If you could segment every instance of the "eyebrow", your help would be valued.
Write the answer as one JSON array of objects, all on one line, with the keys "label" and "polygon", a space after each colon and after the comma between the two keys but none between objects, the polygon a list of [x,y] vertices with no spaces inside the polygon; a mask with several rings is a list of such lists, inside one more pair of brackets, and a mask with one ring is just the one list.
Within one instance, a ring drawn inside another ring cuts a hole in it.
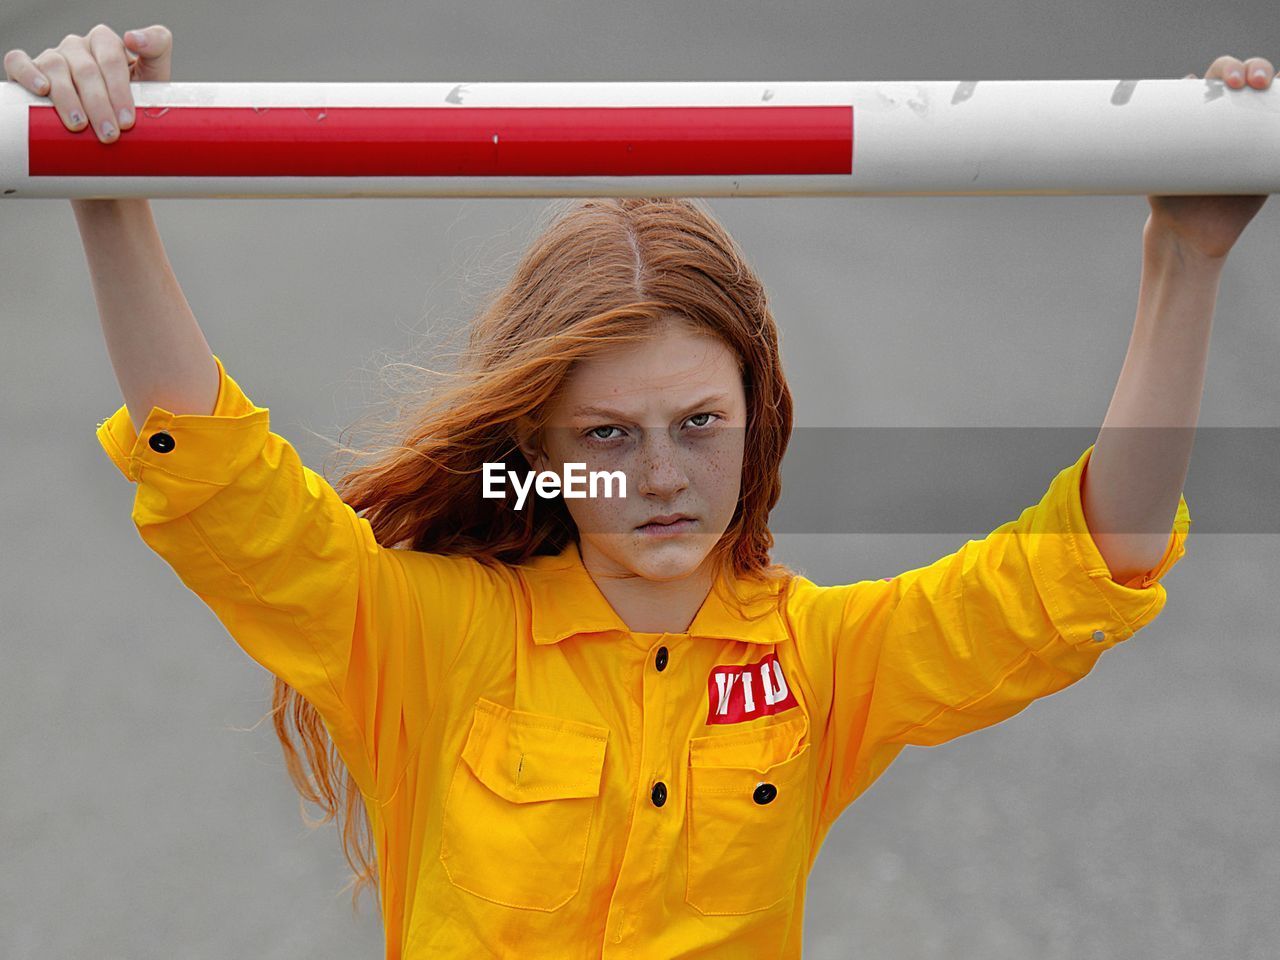
[{"label": "eyebrow", "polygon": [[[582,406],[574,409],[570,415],[575,417],[594,416],[626,420],[632,419],[631,415],[625,412],[596,406]],[[719,393],[706,396],[689,405],[686,409],[691,409],[713,404],[727,405],[729,401],[725,395]]]}]

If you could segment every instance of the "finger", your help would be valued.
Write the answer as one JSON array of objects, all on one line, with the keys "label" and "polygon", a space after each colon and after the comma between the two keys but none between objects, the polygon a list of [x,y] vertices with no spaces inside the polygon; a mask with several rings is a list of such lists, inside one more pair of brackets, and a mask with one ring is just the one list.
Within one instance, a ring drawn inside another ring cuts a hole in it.
[{"label": "finger", "polygon": [[29,56],[22,49],[13,49],[6,52],[3,60],[6,78],[17,82],[25,88],[38,95],[46,95],[49,91],[50,85],[48,79],[36,66]]},{"label": "finger", "polygon": [[166,75],[171,63],[172,47],[172,33],[164,25],[153,25],[146,28],[128,31],[124,38],[126,48],[136,53],[142,61],[143,72]]},{"label": "finger", "polygon": [[1261,89],[1269,87],[1275,71],[1269,61],[1261,57],[1250,57],[1244,64],[1248,81],[1252,86]]},{"label": "finger", "polygon": [[1245,82],[1244,65],[1239,59],[1225,54],[1213,61],[1206,73],[1206,78],[1214,77],[1224,80],[1230,87],[1242,87]]},{"label": "finger", "polygon": [[136,38],[142,35],[129,30],[123,35],[124,50],[130,66],[131,77],[135,76],[145,62],[143,55],[138,50],[140,43]]},{"label": "finger", "polygon": [[64,44],[60,49],[67,64],[79,98],[92,127],[101,142],[106,143],[114,141],[118,136],[118,125],[107,90],[102,71],[90,51],[86,39],[78,43]]},{"label": "finger", "polygon": [[115,32],[104,26],[94,28],[89,35],[90,49],[100,68],[113,116],[119,129],[124,130],[133,125],[133,104],[130,83],[130,71],[122,41]]},{"label": "finger", "polygon": [[77,132],[87,123],[85,110],[79,99],[65,59],[57,50],[47,49],[35,58],[34,63],[50,80],[51,90],[48,95],[60,118],[67,128]]}]

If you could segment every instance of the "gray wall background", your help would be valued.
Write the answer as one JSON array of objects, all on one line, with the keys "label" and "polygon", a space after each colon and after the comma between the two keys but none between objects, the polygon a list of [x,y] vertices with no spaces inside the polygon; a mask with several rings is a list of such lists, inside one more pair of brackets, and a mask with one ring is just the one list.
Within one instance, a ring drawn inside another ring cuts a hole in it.
[{"label": "gray wall background", "polygon": [[[0,554],[0,957],[380,957],[381,924],[371,899],[353,922],[335,828],[307,831],[269,722],[247,732],[269,706],[270,677],[235,646],[209,611],[138,538],[129,518],[132,492],[96,444],[94,425],[120,405],[71,211],[65,201],[23,202],[0,209],[0,481],[3,548]],[[1089,678],[996,727],[933,749],[912,748],[837,822],[810,876],[805,930],[807,958],[1271,957],[1279,939],[1280,848],[1276,537],[1193,531],[1187,555],[1167,578],[1168,606],[1154,624],[1104,657]],[[359,5],[280,2],[56,4],[11,0],[0,8],[0,47],[37,52],[102,21],[121,32],[162,21],[176,33],[174,80],[318,80],[1017,79],[1179,77],[1223,55],[1280,57],[1272,5],[1034,0],[928,3],[486,2]],[[782,332],[800,426],[1099,426],[1120,369],[1136,307],[1145,198],[1101,198],[712,199],[711,204],[765,279]],[[476,293],[501,277],[527,242],[542,200],[153,201],[172,263],[216,353],[313,467],[323,467],[325,444],[381,394],[377,370],[392,354],[429,355],[432,332],[464,325]],[[1280,418],[1276,258],[1280,213],[1271,201],[1232,252],[1219,297],[1201,426],[1275,426]],[[964,535],[780,535],[778,557],[826,584],[890,575],[956,550]],[[1275,463],[1243,463],[1251,499],[1275,498]],[[1193,461],[1187,495],[1194,520],[1214,490],[1192,491],[1201,462]],[[1053,473],[1008,503],[1007,520],[1036,500]]]}]

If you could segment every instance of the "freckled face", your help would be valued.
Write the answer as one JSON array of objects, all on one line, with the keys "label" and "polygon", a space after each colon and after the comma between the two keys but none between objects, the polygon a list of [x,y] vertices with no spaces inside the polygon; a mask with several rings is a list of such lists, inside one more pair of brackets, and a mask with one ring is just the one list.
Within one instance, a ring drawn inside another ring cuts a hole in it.
[{"label": "freckled face", "polygon": [[[543,457],[524,449],[535,470],[552,470],[563,477],[564,463],[584,463],[587,478],[592,471],[622,471],[626,478],[627,498],[605,496],[563,499],[579,531],[584,556],[591,552],[624,576],[627,571],[654,580],[680,579],[696,571],[732,521],[740,490],[746,418],[746,397],[734,352],[718,338],[667,319],[652,341],[621,345],[580,363],[570,374],[550,412],[543,436]],[[640,528],[656,516],[686,513],[693,521],[669,529]]]}]

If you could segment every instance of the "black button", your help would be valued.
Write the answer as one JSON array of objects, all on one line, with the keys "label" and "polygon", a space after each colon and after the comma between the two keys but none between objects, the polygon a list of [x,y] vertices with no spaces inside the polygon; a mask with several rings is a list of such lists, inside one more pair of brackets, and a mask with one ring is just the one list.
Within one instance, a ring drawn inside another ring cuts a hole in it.
[{"label": "black button", "polygon": [[659,648],[655,660],[655,667],[660,672],[664,670],[668,662],[668,649],[664,646]]},{"label": "black button", "polygon": [[175,443],[171,435],[166,432],[160,431],[151,435],[149,439],[149,446],[158,453],[167,453],[174,449]]},{"label": "black button", "polygon": [[758,804],[766,804],[772,801],[777,795],[777,789],[773,784],[767,783],[760,783],[756,788],[753,795],[753,799]]},{"label": "black button", "polygon": [[652,788],[651,800],[656,807],[660,807],[664,805],[667,797],[667,790],[665,784],[660,781]]}]

